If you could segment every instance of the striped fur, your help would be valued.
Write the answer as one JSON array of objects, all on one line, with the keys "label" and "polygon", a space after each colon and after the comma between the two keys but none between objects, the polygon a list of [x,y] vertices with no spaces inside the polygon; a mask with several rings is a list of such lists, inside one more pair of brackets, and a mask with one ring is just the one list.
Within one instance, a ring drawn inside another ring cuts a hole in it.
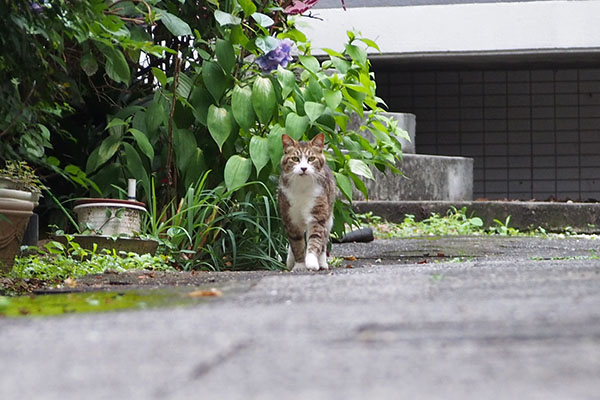
[{"label": "striped fur", "polygon": [[327,166],[323,152],[324,146],[324,137],[322,133],[309,142],[298,142],[286,135],[282,137],[284,152],[281,162],[281,172],[278,195],[280,211],[290,246],[288,252],[287,267],[294,270],[307,269],[311,270],[328,269],[327,260],[327,248],[330,232],[333,222],[332,210],[335,197],[335,182],[331,169]]}]

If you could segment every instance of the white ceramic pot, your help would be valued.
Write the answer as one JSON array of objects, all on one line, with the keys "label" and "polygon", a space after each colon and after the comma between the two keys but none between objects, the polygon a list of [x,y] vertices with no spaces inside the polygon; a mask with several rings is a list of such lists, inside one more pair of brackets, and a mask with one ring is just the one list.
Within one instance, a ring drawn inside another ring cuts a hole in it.
[{"label": "white ceramic pot", "polygon": [[82,199],[77,201],[74,210],[77,216],[78,222],[81,229],[88,228],[97,234],[101,234],[107,236],[116,236],[121,235],[130,236],[141,231],[141,214],[146,211],[144,203],[135,201],[112,199],[99,199]]}]

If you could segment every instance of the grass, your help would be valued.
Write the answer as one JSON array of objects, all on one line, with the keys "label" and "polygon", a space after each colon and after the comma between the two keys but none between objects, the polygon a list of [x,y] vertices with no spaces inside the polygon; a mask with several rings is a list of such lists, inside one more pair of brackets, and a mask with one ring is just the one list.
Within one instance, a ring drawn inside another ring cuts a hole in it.
[{"label": "grass", "polygon": [[[541,227],[529,230],[520,230],[510,226],[510,215],[503,221],[494,218],[494,226],[485,227],[482,218],[472,215],[467,215],[465,207],[458,209],[452,207],[444,216],[434,213],[428,218],[417,222],[414,215],[407,214],[401,223],[391,223],[372,213],[360,214],[358,216],[361,222],[373,228],[375,237],[379,239],[385,239],[409,237],[443,236],[454,235],[486,235],[528,237],[562,237],[576,235],[569,226],[561,233],[550,233]],[[586,235],[590,237],[596,236]]]}]

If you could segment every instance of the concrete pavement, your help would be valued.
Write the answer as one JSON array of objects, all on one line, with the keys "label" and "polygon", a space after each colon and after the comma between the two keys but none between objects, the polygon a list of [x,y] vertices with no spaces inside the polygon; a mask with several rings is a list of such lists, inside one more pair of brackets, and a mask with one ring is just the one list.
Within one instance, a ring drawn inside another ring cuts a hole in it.
[{"label": "concrete pavement", "polygon": [[[193,307],[78,315],[50,318],[0,319],[0,399],[203,399],[317,399],[600,399],[600,262],[595,255],[600,249],[600,241],[576,239],[555,240],[508,240],[481,238],[446,238],[435,240],[381,242],[334,246],[334,252],[360,258],[351,262],[362,267],[315,274],[274,274],[221,285],[224,296]],[[452,247],[460,259],[437,256],[452,256]],[[473,248],[483,249],[477,254],[467,254]]]}]

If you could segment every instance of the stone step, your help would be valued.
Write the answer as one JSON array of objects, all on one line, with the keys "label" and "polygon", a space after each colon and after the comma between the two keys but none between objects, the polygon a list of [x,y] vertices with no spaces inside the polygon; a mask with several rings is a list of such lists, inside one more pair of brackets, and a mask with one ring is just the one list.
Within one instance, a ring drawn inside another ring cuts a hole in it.
[{"label": "stone step", "polygon": [[[369,199],[391,201],[415,200],[462,201],[473,200],[473,159],[469,158],[412,154],[403,154],[403,160],[397,165],[404,175],[395,174],[391,172],[383,173],[375,168],[371,169],[376,180],[363,180],[368,190]],[[365,200],[361,193],[355,191],[354,196],[355,200]]]},{"label": "stone step", "polygon": [[522,230],[541,227],[550,232],[563,232],[567,229],[580,233],[600,233],[600,203],[529,202],[519,201],[358,201],[354,203],[354,210],[359,213],[371,212],[391,222],[401,222],[407,213],[415,216],[415,220],[419,221],[428,218],[433,212],[444,216],[451,207],[459,209],[466,207],[466,214],[481,217],[486,226],[495,226],[494,219],[499,219],[503,224],[510,215],[510,220],[508,226]]}]

